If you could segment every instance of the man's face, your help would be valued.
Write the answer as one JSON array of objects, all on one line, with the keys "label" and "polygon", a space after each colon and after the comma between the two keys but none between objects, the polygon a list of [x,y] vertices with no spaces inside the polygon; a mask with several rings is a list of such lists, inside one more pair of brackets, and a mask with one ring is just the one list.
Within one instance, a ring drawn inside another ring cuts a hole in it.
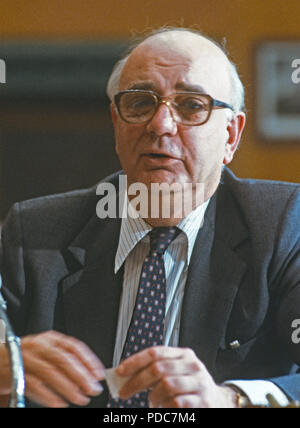
[{"label": "man's face", "polygon": [[[161,104],[151,121],[145,124],[129,124],[123,121],[118,114],[115,105],[112,103],[112,116],[115,130],[116,148],[122,167],[127,176],[129,185],[135,182],[145,183],[150,188],[150,183],[166,183],[170,185],[174,183],[204,183],[206,199],[213,194],[219,182],[223,164],[230,163],[234,151],[228,145],[230,134],[228,115],[229,111],[224,109],[213,110],[208,122],[200,126],[186,126],[176,123],[173,119],[167,105]],[[230,83],[224,55],[210,42],[197,40],[195,46],[182,40],[177,44],[164,42],[159,44],[156,40],[145,42],[135,49],[124,68],[120,82],[120,90],[135,89],[151,90],[162,96],[166,96],[178,92],[187,91],[206,93],[219,100],[230,103]]]}]

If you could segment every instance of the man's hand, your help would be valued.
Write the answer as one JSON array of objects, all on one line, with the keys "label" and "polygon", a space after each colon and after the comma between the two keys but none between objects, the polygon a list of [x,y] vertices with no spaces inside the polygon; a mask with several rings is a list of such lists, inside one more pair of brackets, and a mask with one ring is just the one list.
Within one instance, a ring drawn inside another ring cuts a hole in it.
[{"label": "man's hand", "polygon": [[182,408],[211,408],[218,407],[231,408],[235,407],[235,392],[227,387],[217,386],[203,364],[191,349],[185,348],[176,348],[161,346],[149,348],[134,355],[123,361],[119,366],[116,371],[120,376],[131,376],[130,380],[123,386],[119,393],[122,399],[127,399],[133,395],[143,390],[150,389],[149,400],[151,407]]},{"label": "man's hand", "polygon": [[[102,392],[102,388],[98,381],[104,379],[104,367],[95,354],[81,341],[54,331],[49,331],[41,334],[27,336],[22,339],[21,344],[25,373],[26,388],[25,393],[27,397],[36,402],[48,407],[67,407],[71,403],[77,405],[86,405],[90,402],[90,397],[98,395]],[[9,360],[4,345],[0,346],[0,394],[5,394],[9,393],[10,385],[10,379]]]}]

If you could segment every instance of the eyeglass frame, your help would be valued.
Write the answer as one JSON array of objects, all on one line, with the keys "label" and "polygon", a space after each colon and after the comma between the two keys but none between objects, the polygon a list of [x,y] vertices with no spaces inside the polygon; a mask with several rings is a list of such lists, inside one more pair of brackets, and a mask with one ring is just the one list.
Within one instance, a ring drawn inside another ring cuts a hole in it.
[{"label": "eyeglass frame", "polygon": [[[233,111],[235,110],[231,105],[222,101],[215,99],[208,94],[204,94],[202,93],[189,91],[185,92],[176,92],[168,96],[162,96],[153,91],[136,89],[127,90],[121,91],[114,96],[114,102],[117,108],[119,115],[123,121],[127,122],[125,123],[140,125],[148,123],[152,120],[161,104],[165,104],[167,106],[174,121],[184,126],[199,126],[203,125],[208,122],[211,116],[212,110],[218,108],[228,108]],[[174,118],[172,110],[168,99],[176,95],[186,95],[199,95],[204,97],[209,100],[209,108],[208,115],[205,121],[198,124],[186,124],[179,122]],[[120,100],[122,96],[127,93],[144,93],[152,95],[157,99],[157,105],[153,112],[153,115],[147,120],[143,122],[131,122],[127,120],[122,116],[120,106]]]}]

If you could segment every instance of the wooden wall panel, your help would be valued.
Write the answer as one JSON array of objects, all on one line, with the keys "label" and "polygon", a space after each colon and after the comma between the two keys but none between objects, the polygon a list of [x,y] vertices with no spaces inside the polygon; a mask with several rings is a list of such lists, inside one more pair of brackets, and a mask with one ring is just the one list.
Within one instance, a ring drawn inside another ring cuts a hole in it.
[{"label": "wooden wall panel", "polygon": [[140,32],[149,27],[158,27],[165,24],[174,25],[197,25],[207,33],[220,39],[225,36],[233,59],[237,64],[246,87],[246,99],[248,111],[248,121],[241,148],[232,165],[233,169],[242,176],[300,181],[300,143],[269,144],[259,140],[255,130],[254,107],[255,82],[254,53],[256,44],[265,39],[300,38],[299,18],[300,14],[300,0],[289,0],[285,2],[281,0],[153,0],[66,0],[33,0],[26,2],[19,0],[1,0],[0,37],[4,39],[57,39],[111,40],[129,37],[132,32]]}]

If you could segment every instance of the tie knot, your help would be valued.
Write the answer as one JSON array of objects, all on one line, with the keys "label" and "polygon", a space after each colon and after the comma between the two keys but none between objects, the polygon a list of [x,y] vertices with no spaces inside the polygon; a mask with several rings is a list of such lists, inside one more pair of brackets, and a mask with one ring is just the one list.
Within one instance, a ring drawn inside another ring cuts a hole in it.
[{"label": "tie knot", "polygon": [[180,232],[180,230],[176,227],[157,227],[152,230],[149,234],[150,240],[150,251],[151,253],[156,252],[160,254],[163,254],[169,245],[177,236]]}]

